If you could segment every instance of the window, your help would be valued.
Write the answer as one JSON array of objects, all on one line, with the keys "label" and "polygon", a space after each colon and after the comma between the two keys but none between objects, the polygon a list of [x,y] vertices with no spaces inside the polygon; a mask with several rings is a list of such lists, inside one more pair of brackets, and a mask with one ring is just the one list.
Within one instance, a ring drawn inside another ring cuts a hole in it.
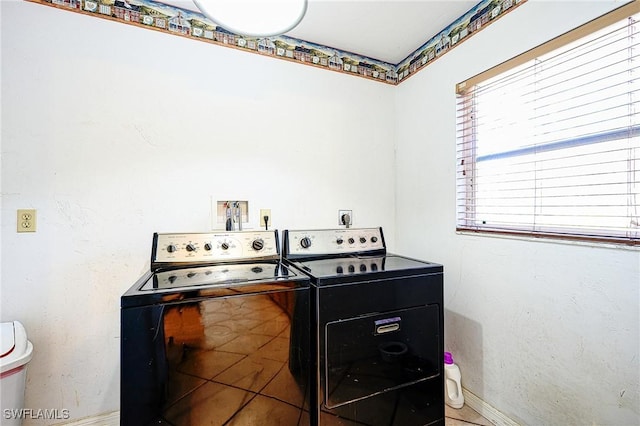
[{"label": "window", "polygon": [[640,46],[640,7],[634,2],[458,85],[457,132],[457,230],[625,242],[632,245],[640,245]]}]

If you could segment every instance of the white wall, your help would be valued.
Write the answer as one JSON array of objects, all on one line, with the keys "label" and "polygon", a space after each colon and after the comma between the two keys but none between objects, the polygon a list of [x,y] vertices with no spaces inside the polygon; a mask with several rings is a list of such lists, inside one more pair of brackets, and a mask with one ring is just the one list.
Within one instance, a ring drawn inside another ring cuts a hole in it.
[{"label": "white wall", "polygon": [[464,387],[518,422],[534,425],[637,425],[640,420],[639,358],[640,252],[626,249],[462,235],[455,234],[455,84],[595,17],[620,4],[608,1],[590,2],[546,2],[530,1],[462,44],[399,86],[396,93],[397,111],[397,238],[399,251],[441,262],[445,267],[445,344],[461,368]]},{"label": "white wall", "polygon": [[[153,231],[205,231],[210,229],[210,197],[248,199],[254,223],[260,208],[271,208],[274,228],[337,227],[338,208],[353,209],[355,226],[383,226],[392,245],[394,238],[394,87],[360,79],[20,1],[2,0],[2,48],[2,321],[22,320],[36,351],[28,367],[27,408],[69,409],[74,419],[119,409],[119,297],[147,269]],[[17,208],[35,208],[38,212],[38,231],[32,235],[15,233]],[[27,425],[49,423],[30,420]]]},{"label": "white wall", "polygon": [[[639,416],[638,347],[640,259],[638,251],[455,235],[455,83],[611,9],[613,2],[529,2],[395,88],[386,85],[13,0],[1,0],[2,61],[2,245],[1,320],[22,320],[37,351],[29,367],[26,405],[31,408],[69,408],[74,419],[119,409],[119,297],[147,267],[152,231],[198,231],[210,229],[210,198],[248,198],[254,222],[259,208],[272,208],[275,228],[334,227],[338,208],[353,208],[357,226],[383,226],[394,250],[445,264],[446,342],[462,369],[464,386],[517,421],[529,424],[637,424]],[[15,233],[15,211],[19,208],[37,208],[39,230],[34,234]]]}]

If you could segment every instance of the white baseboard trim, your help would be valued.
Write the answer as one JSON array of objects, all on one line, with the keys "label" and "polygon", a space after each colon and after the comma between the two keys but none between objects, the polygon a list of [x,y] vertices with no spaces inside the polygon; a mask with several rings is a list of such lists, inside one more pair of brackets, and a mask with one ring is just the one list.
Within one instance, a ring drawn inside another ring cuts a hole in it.
[{"label": "white baseboard trim", "polygon": [[120,426],[120,411],[114,411],[114,412],[102,414],[77,420],[72,421],[65,423],[60,423],[56,425],[58,426]]},{"label": "white baseboard trim", "polygon": [[481,399],[477,396],[464,388],[463,389],[464,403],[497,426],[519,426],[519,424],[511,419],[501,412]]}]

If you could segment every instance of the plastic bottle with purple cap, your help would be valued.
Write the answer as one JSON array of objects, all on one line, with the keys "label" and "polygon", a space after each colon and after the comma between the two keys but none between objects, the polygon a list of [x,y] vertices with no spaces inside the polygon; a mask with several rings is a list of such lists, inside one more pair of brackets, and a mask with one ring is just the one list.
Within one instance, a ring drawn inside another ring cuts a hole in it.
[{"label": "plastic bottle with purple cap", "polygon": [[445,389],[445,403],[451,407],[458,409],[463,407],[464,403],[464,398],[461,385],[461,373],[459,367],[454,362],[452,354],[449,352],[445,352],[444,355]]}]

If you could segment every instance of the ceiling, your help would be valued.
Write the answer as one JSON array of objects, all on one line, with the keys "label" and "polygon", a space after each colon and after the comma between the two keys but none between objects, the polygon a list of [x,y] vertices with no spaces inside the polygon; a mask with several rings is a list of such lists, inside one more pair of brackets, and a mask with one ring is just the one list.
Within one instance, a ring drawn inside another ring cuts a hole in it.
[{"label": "ceiling", "polygon": [[[475,6],[481,0],[307,0],[307,10],[301,22],[285,35],[298,39],[349,52],[396,65]],[[157,0],[167,4],[172,4],[182,8],[198,11],[196,5],[190,0]]]},{"label": "ceiling", "polygon": [[308,0],[307,11],[299,25],[285,34],[291,37],[350,52],[396,65],[476,5],[481,0]]}]

